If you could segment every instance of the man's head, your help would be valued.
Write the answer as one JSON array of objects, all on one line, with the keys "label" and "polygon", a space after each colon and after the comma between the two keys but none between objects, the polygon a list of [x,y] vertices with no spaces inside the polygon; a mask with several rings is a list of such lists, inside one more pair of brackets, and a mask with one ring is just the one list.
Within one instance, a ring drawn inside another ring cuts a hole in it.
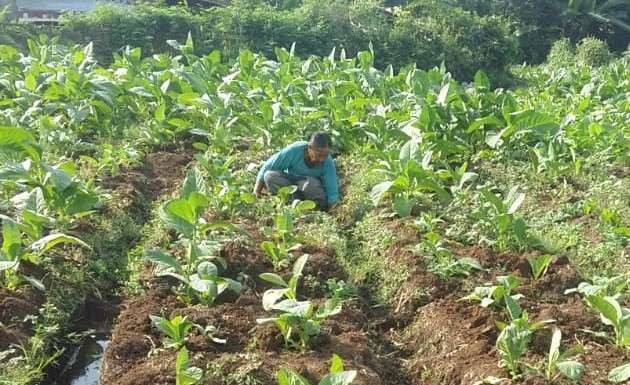
[{"label": "man's head", "polygon": [[324,162],[328,156],[329,152],[329,148],[331,144],[331,140],[330,135],[324,132],[319,132],[312,134],[308,143],[307,154],[307,162],[311,165],[316,165],[320,164]]}]

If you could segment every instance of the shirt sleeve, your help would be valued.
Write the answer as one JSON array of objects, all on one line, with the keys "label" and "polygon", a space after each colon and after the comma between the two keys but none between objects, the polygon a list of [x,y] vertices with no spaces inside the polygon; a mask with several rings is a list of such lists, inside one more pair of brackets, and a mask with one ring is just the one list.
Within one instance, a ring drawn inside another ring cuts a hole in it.
[{"label": "shirt sleeve", "polygon": [[293,154],[294,149],[292,146],[288,146],[271,156],[262,166],[257,176],[257,181],[262,181],[266,172],[271,170],[272,171],[283,171],[289,168]]},{"label": "shirt sleeve", "polygon": [[322,180],[326,194],[328,204],[331,205],[335,203],[339,202],[340,198],[339,193],[339,189],[337,181],[337,174],[335,164],[333,159],[330,156],[324,165]]}]

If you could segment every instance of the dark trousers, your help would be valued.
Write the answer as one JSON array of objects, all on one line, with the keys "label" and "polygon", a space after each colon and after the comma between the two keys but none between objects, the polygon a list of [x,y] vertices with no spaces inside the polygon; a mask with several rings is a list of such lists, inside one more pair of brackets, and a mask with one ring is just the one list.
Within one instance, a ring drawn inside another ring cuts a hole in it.
[{"label": "dark trousers", "polygon": [[325,191],[322,183],[320,179],[315,177],[299,177],[280,171],[266,171],[263,177],[266,187],[272,194],[276,194],[278,190],[283,187],[292,185],[297,186],[297,191],[296,198],[300,199],[311,200],[315,202],[320,210],[325,210],[327,207],[327,203]]}]

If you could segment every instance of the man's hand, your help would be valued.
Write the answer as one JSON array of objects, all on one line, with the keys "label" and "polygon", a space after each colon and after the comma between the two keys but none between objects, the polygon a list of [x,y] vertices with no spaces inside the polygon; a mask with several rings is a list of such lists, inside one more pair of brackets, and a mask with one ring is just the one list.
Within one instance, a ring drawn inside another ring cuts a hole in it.
[{"label": "man's hand", "polygon": [[337,214],[337,213],[339,210],[340,205],[337,201],[337,203],[334,203],[328,207],[327,212],[330,214]]},{"label": "man's hand", "polygon": [[254,188],[253,194],[258,198],[260,198],[262,195],[262,191],[264,187],[264,185],[263,181],[256,181]]}]

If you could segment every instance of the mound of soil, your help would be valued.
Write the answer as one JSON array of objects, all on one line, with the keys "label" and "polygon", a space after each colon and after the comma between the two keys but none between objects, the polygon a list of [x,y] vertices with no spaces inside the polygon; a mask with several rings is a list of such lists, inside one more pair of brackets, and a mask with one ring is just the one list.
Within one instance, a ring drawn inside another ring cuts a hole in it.
[{"label": "mound of soil", "polygon": [[[167,284],[157,282],[155,278],[149,283],[150,289],[146,294],[125,300],[105,356],[101,380],[101,385],[126,384],[172,384],[174,372],[174,350],[161,348],[161,334],[151,326],[149,315],[160,315],[170,317],[181,315],[202,326],[211,325],[218,329],[215,337],[227,340],[226,344],[218,344],[199,334],[197,330],[193,331],[187,345],[193,364],[206,370],[208,379],[206,383],[226,384],[227,379],[217,375],[217,364],[224,372],[252,374],[262,384],[275,384],[275,373],[282,368],[291,368],[317,383],[328,371],[332,354],[338,354],[343,358],[347,369],[357,369],[358,375],[355,384],[364,385],[390,384],[395,385],[409,384],[404,376],[384,376],[399,365],[396,358],[380,356],[368,334],[369,322],[364,309],[352,301],[346,302],[342,312],[323,323],[321,335],[313,339],[309,350],[301,351],[286,349],[281,335],[273,324],[258,324],[255,320],[271,316],[262,308],[261,297],[267,285],[256,277],[259,273],[273,270],[266,258],[257,251],[229,241],[220,253],[234,269],[245,272],[257,283],[232,301],[221,300],[211,307],[200,305],[186,306],[177,300]],[[339,277],[341,271],[331,255],[315,248],[305,248],[303,251],[312,255],[304,272],[325,280],[328,277]],[[285,276],[290,268],[278,273]]]},{"label": "mound of soil", "polygon": [[489,376],[501,377],[501,371],[497,366],[497,360],[494,350],[494,344],[497,334],[494,312],[476,305],[457,301],[453,297],[430,303],[419,310],[415,319],[405,332],[404,343],[412,352],[407,365],[415,384],[469,384]]},{"label": "mound of soil", "polygon": [[18,290],[12,291],[4,288],[0,288],[0,326],[0,351],[7,349],[13,344],[19,345],[26,341],[32,334],[31,326],[31,322],[24,320],[29,316],[37,316],[39,308],[43,302],[43,297],[40,293],[29,287],[23,287]]},{"label": "mound of soil", "polygon": [[102,177],[99,185],[115,192],[116,198],[112,203],[123,209],[138,210],[140,215],[146,214],[142,210],[145,205],[168,192],[176,189],[180,186],[185,174],[186,167],[192,160],[194,151],[172,149],[177,152],[161,151],[154,152],[146,155],[140,166],[124,169],[118,175]]}]

